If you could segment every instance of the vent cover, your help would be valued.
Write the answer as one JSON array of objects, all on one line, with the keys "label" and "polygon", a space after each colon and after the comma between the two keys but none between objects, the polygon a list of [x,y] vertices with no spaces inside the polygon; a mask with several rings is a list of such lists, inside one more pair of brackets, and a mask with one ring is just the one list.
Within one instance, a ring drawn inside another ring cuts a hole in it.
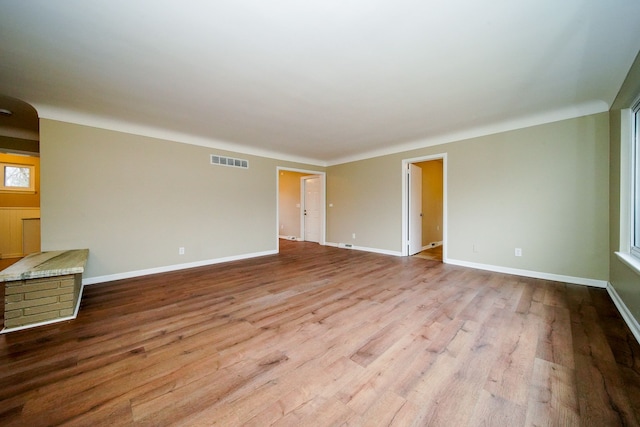
[{"label": "vent cover", "polygon": [[248,160],[234,158],[223,156],[215,155],[211,155],[210,160],[211,164],[218,165],[247,169],[249,168],[249,164]]}]

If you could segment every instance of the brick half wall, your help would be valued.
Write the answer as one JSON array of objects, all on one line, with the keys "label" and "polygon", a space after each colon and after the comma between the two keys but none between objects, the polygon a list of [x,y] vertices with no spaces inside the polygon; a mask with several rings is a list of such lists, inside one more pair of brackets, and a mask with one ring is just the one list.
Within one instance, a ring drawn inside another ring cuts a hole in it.
[{"label": "brick half wall", "polygon": [[5,282],[5,312],[4,325],[6,329],[18,328],[24,326],[65,319],[74,317],[74,309],[80,295],[81,286],[81,274],[52,277]]}]

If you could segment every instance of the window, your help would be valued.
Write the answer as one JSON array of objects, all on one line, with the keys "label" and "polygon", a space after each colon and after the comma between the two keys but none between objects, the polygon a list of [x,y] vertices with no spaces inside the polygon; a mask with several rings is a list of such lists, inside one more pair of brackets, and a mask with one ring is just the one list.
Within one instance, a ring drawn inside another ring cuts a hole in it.
[{"label": "window", "polygon": [[0,165],[2,172],[2,182],[0,188],[1,191],[23,192],[35,192],[35,187],[34,166],[30,165],[18,164],[0,163]]},{"label": "window", "polygon": [[632,138],[633,179],[632,182],[632,219],[631,254],[640,260],[640,98],[632,108],[632,115],[631,120],[632,130],[631,134]]}]

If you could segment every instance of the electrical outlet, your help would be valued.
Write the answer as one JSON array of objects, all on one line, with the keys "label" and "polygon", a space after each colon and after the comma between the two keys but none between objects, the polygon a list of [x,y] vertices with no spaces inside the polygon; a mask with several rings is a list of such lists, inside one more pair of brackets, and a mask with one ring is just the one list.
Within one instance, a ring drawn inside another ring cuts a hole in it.
[{"label": "electrical outlet", "polygon": [[517,257],[521,257],[522,255],[522,249],[520,248],[515,248],[515,256]]},{"label": "electrical outlet", "polygon": [[352,239],[356,239],[356,233],[352,233]]},{"label": "electrical outlet", "polygon": [[185,248],[183,247],[179,247],[178,253],[180,254],[178,255],[184,255],[185,253]]}]

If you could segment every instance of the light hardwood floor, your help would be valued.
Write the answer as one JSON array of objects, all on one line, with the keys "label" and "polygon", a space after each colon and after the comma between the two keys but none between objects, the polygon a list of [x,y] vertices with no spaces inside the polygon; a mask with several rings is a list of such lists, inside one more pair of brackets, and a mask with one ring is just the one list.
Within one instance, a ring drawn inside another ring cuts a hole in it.
[{"label": "light hardwood floor", "polygon": [[413,255],[414,257],[432,260],[439,261],[443,260],[443,245],[432,248],[426,249],[422,251],[417,254]]},{"label": "light hardwood floor", "polygon": [[411,257],[401,258],[282,240],[279,255],[91,286],[86,288],[77,320],[0,336],[0,426],[38,426],[63,424],[77,426],[121,425],[386,426],[430,425],[439,426],[595,426],[638,425],[640,414],[640,349],[604,290],[474,270]]}]

